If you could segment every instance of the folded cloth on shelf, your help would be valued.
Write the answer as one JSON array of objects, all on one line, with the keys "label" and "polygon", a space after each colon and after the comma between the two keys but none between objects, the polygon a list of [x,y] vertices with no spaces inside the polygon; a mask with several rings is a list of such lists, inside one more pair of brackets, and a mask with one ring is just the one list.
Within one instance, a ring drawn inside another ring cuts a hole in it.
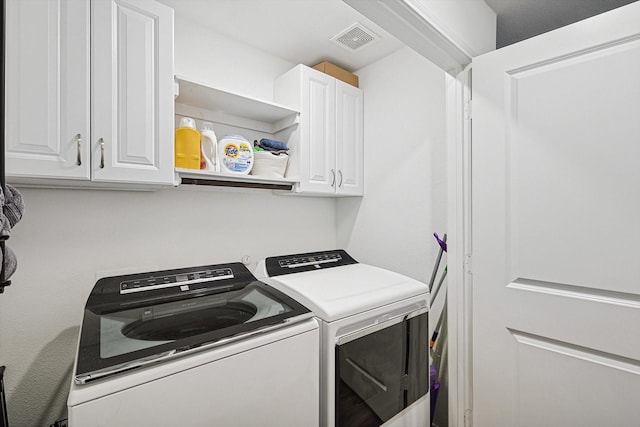
[{"label": "folded cloth on shelf", "polygon": [[259,146],[268,151],[285,151],[289,150],[289,149],[286,144],[286,143],[280,141],[268,139],[266,138],[262,138],[259,142]]}]

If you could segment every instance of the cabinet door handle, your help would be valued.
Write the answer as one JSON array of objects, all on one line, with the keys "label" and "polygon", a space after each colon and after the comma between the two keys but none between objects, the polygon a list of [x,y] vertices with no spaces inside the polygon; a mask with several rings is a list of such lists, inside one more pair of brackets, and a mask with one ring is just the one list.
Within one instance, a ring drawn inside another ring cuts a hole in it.
[{"label": "cabinet door handle", "polygon": [[103,138],[100,138],[99,141],[101,151],[100,168],[103,169],[105,164],[104,161],[104,142]]},{"label": "cabinet door handle", "polygon": [[332,180],[331,187],[334,187],[336,182],[336,174],[334,169],[331,169],[332,176]]},{"label": "cabinet door handle", "polygon": [[341,170],[338,170],[339,178],[340,179],[339,182],[338,187],[341,188],[342,188],[343,182],[343,175]]},{"label": "cabinet door handle", "polygon": [[77,149],[77,158],[76,165],[79,166],[82,164],[81,157],[81,146],[82,140],[81,135],[80,133],[76,135]]}]

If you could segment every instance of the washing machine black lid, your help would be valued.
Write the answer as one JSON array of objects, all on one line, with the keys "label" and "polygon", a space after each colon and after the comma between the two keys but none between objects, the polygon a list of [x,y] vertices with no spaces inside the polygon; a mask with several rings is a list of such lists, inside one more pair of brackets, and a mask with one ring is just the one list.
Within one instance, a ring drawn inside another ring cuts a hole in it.
[{"label": "washing machine black lid", "polygon": [[303,272],[312,271],[349,265],[358,263],[346,251],[339,249],[334,250],[271,257],[265,258],[265,268],[268,276],[273,277]]},{"label": "washing machine black lid", "polygon": [[76,383],[82,383],[137,367],[223,340],[238,339],[251,333],[284,324],[296,317],[302,319],[312,315],[309,309],[281,292],[259,281],[240,262],[105,278],[98,281],[88,299],[82,324],[75,376]]}]

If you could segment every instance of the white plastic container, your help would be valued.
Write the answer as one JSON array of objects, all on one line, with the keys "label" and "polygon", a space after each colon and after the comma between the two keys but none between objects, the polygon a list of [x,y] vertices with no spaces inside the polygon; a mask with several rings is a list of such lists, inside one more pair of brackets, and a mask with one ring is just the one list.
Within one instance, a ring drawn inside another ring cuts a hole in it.
[{"label": "white plastic container", "polygon": [[248,175],[253,167],[254,159],[253,151],[251,145],[247,139],[240,135],[232,134],[227,134],[218,142],[218,158],[220,165],[220,171],[223,173]]},{"label": "white plastic container", "polygon": [[218,143],[216,135],[213,129],[213,124],[210,122],[204,122],[202,130],[200,131],[201,135],[201,148],[206,166],[206,170],[217,172],[220,172],[220,163],[218,160]]},{"label": "white plastic container", "polygon": [[284,154],[275,155],[268,151],[256,151],[254,154],[254,165],[250,175],[273,178],[284,178],[289,155]]}]

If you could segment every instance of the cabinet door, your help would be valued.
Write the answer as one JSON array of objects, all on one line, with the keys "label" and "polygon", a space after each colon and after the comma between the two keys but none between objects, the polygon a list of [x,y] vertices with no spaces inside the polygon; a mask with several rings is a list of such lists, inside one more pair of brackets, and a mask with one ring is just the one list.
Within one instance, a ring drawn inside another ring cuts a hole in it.
[{"label": "cabinet door", "polygon": [[173,179],[173,9],[152,0],[96,0],[91,3],[92,65],[92,179],[96,181],[171,184]]},{"label": "cabinet door", "polygon": [[301,97],[302,131],[300,149],[300,189],[304,192],[324,193],[331,194],[335,192],[336,179],[335,150],[335,78],[303,66],[302,71],[302,92]]},{"label": "cabinet door", "polygon": [[336,166],[337,170],[336,193],[340,195],[363,195],[364,188],[363,157],[363,94],[360,89],[340,81],[336,81]]},{"label": "cabinet door", "polygon": [[89,3],[84,1],[56,0],[7,0],[6,5],[6,98],[5,103],[6,172],[9,178],[22,177],[89,179]]}]

